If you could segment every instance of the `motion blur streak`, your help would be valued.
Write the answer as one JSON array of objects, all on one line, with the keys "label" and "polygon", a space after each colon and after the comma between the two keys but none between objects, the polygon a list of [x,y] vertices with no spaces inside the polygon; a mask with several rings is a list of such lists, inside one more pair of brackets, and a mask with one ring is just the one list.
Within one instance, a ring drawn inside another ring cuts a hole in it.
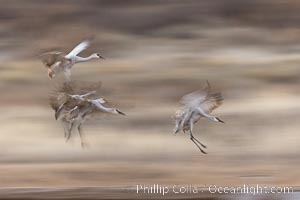
[{"label": "motion blur streak", "polygon": [[[299,158],[299,131],[300,89],[299,85],[300,39],[300,2],[293,0],[268,0],[164,1],[92,1],[28,1],[1,0],[0,13],[0,104],[0,148],[0,186],[6,187],[29,186],[130,186],[138,184],[205,184],[228,185],[257,184],[291,186],[300,185]],[[89,148],[82,150],[76,138],[68,144],[63,141],[62,128],[55,120],[48,104],[49,92],[56,83],[63,80],[63,75],[59,75],[51,82],[38,58],[41,53],[53,50],[70,51],[72,46],[87,38],[93,38],[93,45],[81,54],[86,56],[99,51],[106,59],[100,62],[82,63],[72,69],[72,80],[102,81],[105,85],[102,92],[107,99],[114,99],[113,103],[129,116],[125,118],[111,117],[88,122],[85,131],[89,133],[88,140]],[[187,134],[174,135],[172,114],[178,106],[178,101],[182,95],[195,90],[206,80],[210,81],[216,91],[222,91],[225,103],[213,113],[227,123],[223,125],[204,120],[195,126],[195,136],[208,145],[208,155],[201,154],[190,142]]]}]

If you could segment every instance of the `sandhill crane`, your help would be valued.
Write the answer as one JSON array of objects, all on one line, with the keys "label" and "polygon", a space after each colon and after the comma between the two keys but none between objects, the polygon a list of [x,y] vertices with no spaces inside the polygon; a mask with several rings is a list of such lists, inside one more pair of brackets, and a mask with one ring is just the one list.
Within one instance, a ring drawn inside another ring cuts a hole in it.
[{"label": "sandhill crane", "polygon": [[85,120],[88,115],[96,112],[99,111],[103,113],[108,113],[118,115],[126,115],[118,109],[104,106],[103,104],[108,102],[103,98],[99,98],[97,99],[87,99],[78,106],[76,106],[68,113],[66,117],[68,122],[70,123],[68,135],[66,138],[67,142],[71,136],[71,132],[72,128],[77,129],[80,137],[82,146],[84,146],[84,143],[82,137],[81,130],[81,126]]},{"label": "sandhill crane", "polygon": [[206,146],[200,142],[197,138],[194,137],[193,132],[193,128],[194,124],[200,120],[200,118],[204,117],[212,121],[224,123],[222,120],[217,117],[209,114],[222,104],[223,98],[221,93],[212,93],[209,84],[207,80],[207,85],[201,90],[196,91],[186,95],[182,97],[181,103],[183,104],[183,107],[176,112],[175,120],[175,131],[174,129],[175,134],[182,130],[184,132],[189,131],[191,140],[199,149],[202,153],[207,154],[202,148],[206,148]]},{"label": "sandhill crane", "polygon": [[69,81],[71,82],[66,82],[54,88],[50,97],[50,103],[51,107],[55,110],[55,120],[60,119],[61,114],[75,107],[75,106],[80,104],[85,98],[89,96],[94,95],[100,90],[101,86],[101,82],[92,83],[88,82],[76,81]]},{"label": "sandhill crane", "polygon": [[90,46],[91,41],[87,39],[82,42],[76,46],[73,50],[66,55],[64,55],[64,53],[56,51],[44,53],[45,54],[40,55],[42,61],[48,69],[48,77],[51,79],[57,74],[63,71],[68,82],[69,81],[71,77],[71,69],[73,65],[77,63],[82,62],[88,61],[92,59],[96,59],[103,58],[99,53],[94,53],[89,56],[84,58],[77,55],[84,50],[89,46]]},{"label": "sandhill crane", "polygon": [[65,98],[63,103],[55,110],[55,118],[56,120],[59,119],[62,113],[70,108],[74,108],[74,107],[79,105],[85,101],[87,97],[91,95],[96,93],[96,91],[91,91],[81,95],[75,94],[73,95],[69,94],[65,94]]},{"label": "sandhill crane", "polygon": [[[90,98],[91,94],[95,96],[97,87],[100,88],[100,81],[98,84],[94,84],[87,87],[84,90],[81,83],[81,90],[67,83],[64,84],[61,88],[54,90],[54,94],[50,99],[50,103],[51,107],[55,110],[55,115],[56,119],[61,121],[63,125],[66,141],[70,140],[71,134],[73,129],[77,129],[80,137],[82,146],[84,146],[84,144],[81,132],[81,126],[85,120],[87,116],[98,111],[101,113],[109,113],[113,114],[126,115],[118,109],[104,106],[104,104],[108,102],[103,98]],[[80,91],[85,93],[82,94],[75,94]]]}]

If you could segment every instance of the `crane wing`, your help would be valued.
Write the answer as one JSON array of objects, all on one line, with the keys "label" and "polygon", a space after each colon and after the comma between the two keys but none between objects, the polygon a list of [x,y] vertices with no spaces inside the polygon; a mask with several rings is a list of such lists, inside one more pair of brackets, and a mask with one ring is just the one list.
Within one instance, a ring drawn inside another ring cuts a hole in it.
[{"label": "crane wing", "polygon": [[222,104],[223,98],[221,94],[222,93],[212,93],[207,96],[206,100],[202,102],[199,106],[203,111],[207,113],[211,113],[211,112]]},{"label": "crane wing", "polygon": [[183,96],[180,102],[185,106],[183,107],[190,108],[194,108],[198,106],[207,99],[207,98],[210,93],[210,86],[207,80],[207,85],[203,86],[202,85],[202,89],[192,92]]},{"label": "crane wing", "polygon": [[75,56],[77,55],[88,47],[90,46],[91,41],[88,39],[85,40],[79,44],[69,53],[65,56],[66,58],[70,59],[70,58]]},{"label": "crane wing", "polygon": [[39,56],[41,60],[44,64],[45,66],[49,68],[55,63],[59,61],[63,61],[61,60],[65,59],[63,53],[61,52],[55,51],[53,52],[49,52],[42,54]]}]

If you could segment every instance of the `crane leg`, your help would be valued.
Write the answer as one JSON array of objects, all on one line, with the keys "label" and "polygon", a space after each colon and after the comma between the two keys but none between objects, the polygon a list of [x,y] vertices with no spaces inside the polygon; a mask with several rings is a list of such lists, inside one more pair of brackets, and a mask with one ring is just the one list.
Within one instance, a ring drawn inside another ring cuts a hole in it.
[{"label": "crane leg", "polygon": [[74,122],[71,122],[71,124],[69,124],[68,130],[68,134],[66,138],[66,142],[70,139],[73,126]]},{"label": "crane leg", "polygon": [[207,147],[203,144],[197,139],[193,136],[193,131],[192,133],[193,125],[190,125],[190,138],[191,140],[198,148],[203,154],[208,154],[200,147],[203,146],[201,147],[205,148]]},{"label": "crane leg", "polygon": [[80,137],[81,143],[82,148],[85,148],[86,145],[83,138],[82,134],[82,130],[81,125],[83,124],[80,123],[77,128],[78,129],[78,133]]}]

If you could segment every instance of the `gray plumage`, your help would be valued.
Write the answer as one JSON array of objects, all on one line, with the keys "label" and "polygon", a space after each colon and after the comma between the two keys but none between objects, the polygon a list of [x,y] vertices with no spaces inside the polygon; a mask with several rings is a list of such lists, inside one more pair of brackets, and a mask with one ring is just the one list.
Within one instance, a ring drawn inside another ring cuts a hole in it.
[{"label": "gray plumage", "polygon": [[181,100],[182,107],[176,112],[175,119],[175,128],[174,132],[177,133],[180,131],[184,132],[189,131],[190,135],[190,138],[193,142],[199,149],[203,153],[207,153],[201,148],[206,148],[206,146],[193,136],[193,128],[194,124],[198,122],[202,117],[206,118],[212,121],[220,122],[225,123],[217,117],[209,114],[222,104],[223,98],[220,92],[212,93],[209,83],[207,81],[207,85],[200,90],[193,92],[183,96]]},{"label": "gray plumage", "polygon": [[52,94],[50,98],[50,104],[55,112],[55,118],[61,121],[64,127],[65,136],[67,141],[70,139],[71,135],[72,129],[77,129],[81,139],[83,146],[84,144],[82,137],[81,130],[81,126],[84,121],[88,115],[95,113],[106,113],[126,115],[116,108],[112,108],[102,105],[108,102],[103,98],[95,98],[99,95],[98,93],[101,86],[101,82],[95,83],[87,83],[71,81],[73,82],[65,83],[61,86],[54,89]]},{"label": "gray plumage", "polygon": [[73,50],[66,55],[64,53],[56,51],[44,53],[45,54],[40,55],[40,58],[44,64],[48,69],[48,77],[51,79],[57,74],[63,71],[68,82],[71,78],[71,69],[73,65],[77,63],[82,62],[88,61],[92,59],[96,59],[103,58],[99,53],[94,53],[89,56],[84,58],[79,56],[78,55],[78,54],[86,49],[90,46],[91,41],[87,39],[82,42],[76,46]]}]

